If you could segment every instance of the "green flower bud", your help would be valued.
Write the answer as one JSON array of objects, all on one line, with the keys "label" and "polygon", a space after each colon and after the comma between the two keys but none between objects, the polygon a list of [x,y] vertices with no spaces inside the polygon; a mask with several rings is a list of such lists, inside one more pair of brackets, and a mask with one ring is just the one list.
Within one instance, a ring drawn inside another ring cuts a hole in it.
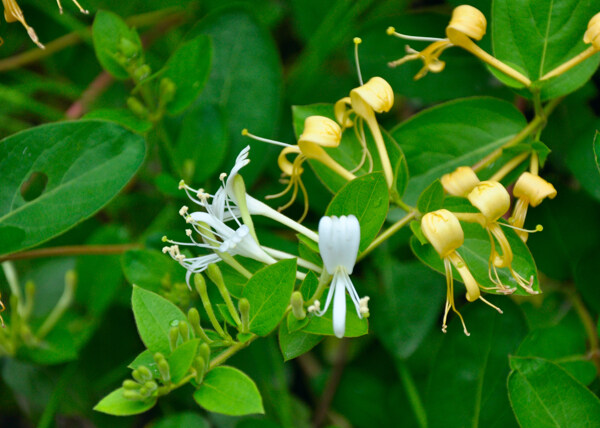
[{"label": "green flower bud", "polygon": [[194,361],[194,367],[196,370],[196,382],[201,385],[206,369],[206,363],[202,356],[197,356]]},{"label": "green flower bud", "polygon": [[121,38],[118,45],[119,51],[124,57],[130,60],[137,57],[140,53],[140,49],[139,45],[135,44],[130,40],[125,38]]},{"label": "green flower bud", "polygon": [[155,391],[158,387],[157,383],[154,381],[149,381],[144,384],[143,388],[145,388],[150,392],[151,392]]},{"label": "green flower bud", "polygon": [[167,78],[163,78],[160,82],[159,92],[160,96],[160,102],[164,105],[172,101],[174,97],[176,90],[176,85],[171,79]]},{"label": "green flower bud", "polygon": [[171,351],[175,350],[179,336],[179,327],[177,326],[172,326],[169,331],[169,342]]},{"label": "green flower bud", "polygon": [[141,101],[134,97],[129,97],[127,100],[127,105],[130,110],[137,116],[143,118],[144,118],[148,117],[149,113],[147,109],[142,103]]},{"label": "green flower bud", "polygon": [[238,302],[238,308],[240,312],[242,324],[241,329],[241,333],[249,333],[249,317],[250,305],[249,301],[245,298],[241,298]]},{"label": "green flower bud", "polygon": [[123,389],[128,390],[136,390],[136,391],[141,387],[140,383],[130,379],[125,379],[127,380],[124,380],[122,385]]},{"label": "green flower bud", "polygon": [[124,390],[123,393],[123,397],[126,399],[134,401],[141,401],[145,399],[139,391],[129,390]]},{"label": "green flower bud", "polygon": [[152,70],[151,69],[147,64],[143,64],[135,69],[133,73],[133,78],[136,82],[140,82],[147,78],[151,74]]},{"label": "green flower bud", "polygon": [[209,345],[205,343],[202,343],[199,348],[198,353],[198,357],[201,357],[205,363],[206,364],[206,368],[208,368],[208,364],[210,361],[210,357],[211,351]]},{"label": "green flower bud", "polygon": [[135,380],[141,384],[143,384],[148,381],[152,380],[153,378],[151,371],[145,366],[140,366],[132,372],[132,375]]},{"label": "green flower bud", "polygon": [[163,382],[167,383],[171,381],[170,368],[168,362],[164,359],[157,363],[157,366]]},{"label": "green flower bud", "polygon": [[182,320],[179,324],[179,332],[183,340],[183,342],[187,342],[190,339],[189,334],[189,326],[187,322],[183,321]]},{"label": "green flower bud", "polygon": [[292,312],[295,317],[300,320],[304,319],[306,317],[306,313],[304,309],[304,304],[302,294],[298,291],[294,291],[291,297],[291,302]]}]

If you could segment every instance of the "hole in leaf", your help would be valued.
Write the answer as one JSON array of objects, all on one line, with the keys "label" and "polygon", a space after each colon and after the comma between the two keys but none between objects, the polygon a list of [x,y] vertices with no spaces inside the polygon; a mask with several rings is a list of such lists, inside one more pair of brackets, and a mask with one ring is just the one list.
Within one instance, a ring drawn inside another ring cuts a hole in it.
[{"label": "hole in leaf", "polygon": [[46,187],[48,181],[48,177],[45,173],[41,172],[34,172],[22,185],[20,189],[21,195],[26,202],[30,202],[37,198],[42,194]]}]

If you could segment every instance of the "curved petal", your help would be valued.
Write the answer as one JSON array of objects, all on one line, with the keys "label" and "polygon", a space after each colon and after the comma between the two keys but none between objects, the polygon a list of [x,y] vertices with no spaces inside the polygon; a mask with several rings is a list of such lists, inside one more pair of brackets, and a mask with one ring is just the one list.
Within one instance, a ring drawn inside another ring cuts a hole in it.
[{"label": "curved petal", "polygon": [[343,338],[345,333],[346,313],[346,302],[345,289],[346,291],[344,276],[336,273],[332,282],[332,287],[334,287],[333,317],[333,326],[334,334],[339,338]]}]

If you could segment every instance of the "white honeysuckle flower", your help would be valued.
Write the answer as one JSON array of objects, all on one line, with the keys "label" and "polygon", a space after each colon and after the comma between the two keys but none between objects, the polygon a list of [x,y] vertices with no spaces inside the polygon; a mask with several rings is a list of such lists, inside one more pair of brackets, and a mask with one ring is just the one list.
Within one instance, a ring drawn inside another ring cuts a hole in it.
[{"label": "white honeysuckle flower", "polygon": [[349,276],[353,271],[357,256],[360,240],[360,224],[354,215],[335,217],[322,217],[319,223],[319,249],[326,271],[333,276],[323,310],[316,313],[321,317],[327,310],[333,299],[333,329],[336,336],[341,339],[345,334],[346,313],[346,289],[354,304],[357,314],[361,319],[363,313],[360,308],[366,308],[366,301],[360,299],[353,285]]},{"label": "white honeysuckle flower", "polygon": [[[318,243],[318,234],[287,217],[263,202],[251,196],[246,193],[246,203],[248,210],[251,215],[261,215],[272,219],[304,235]],[[238,203],[234,187],[235,177],[243,167],[247,165],[250,161],[248,158],[250,146],[246,146],[237,157],[235,164],[226,180],[224,187],[227,199],[237,207]]]}]

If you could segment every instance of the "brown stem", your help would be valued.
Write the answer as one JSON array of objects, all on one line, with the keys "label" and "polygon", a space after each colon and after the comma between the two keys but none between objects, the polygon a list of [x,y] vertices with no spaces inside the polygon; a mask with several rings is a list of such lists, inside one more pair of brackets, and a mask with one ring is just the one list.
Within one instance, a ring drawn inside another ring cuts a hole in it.
[{"label": "brown stem", "polygon": [[598,373],[600,373],[600,342],[596,328],[596,324],[590,313],[577,292],[574,291],[567,294],[572,303],[574,308],[578,315],[587,333],[589,345],[589,357],[596,367]]},{"label": "brown stem", "polygon": [[66,112],[66,118],[73,120],[82,117],[88,110],[89,105],[111,85],[114,80],[108,72],[103,71],[96,77],[82,94],[80,98],[71,105]]},{"label": "brown stem", "polygon": [[314,426],[318,427],[324,424],[332,402],[342,377],[342,376],[347,360],[350,342],[346,337],[341,342],[337,352],[332,371],[329,377],[314,416]]},{"label": "brown stem", "polygon": [[88,255],[102,255],[119,254],[131,249],[141,248],[141,244],[116,244],[114,245],[90,245],[68,246],[44,248],[21,252],[0,257],[0,262],[11,260],[16,260],[37,258],[63,256]]}]

